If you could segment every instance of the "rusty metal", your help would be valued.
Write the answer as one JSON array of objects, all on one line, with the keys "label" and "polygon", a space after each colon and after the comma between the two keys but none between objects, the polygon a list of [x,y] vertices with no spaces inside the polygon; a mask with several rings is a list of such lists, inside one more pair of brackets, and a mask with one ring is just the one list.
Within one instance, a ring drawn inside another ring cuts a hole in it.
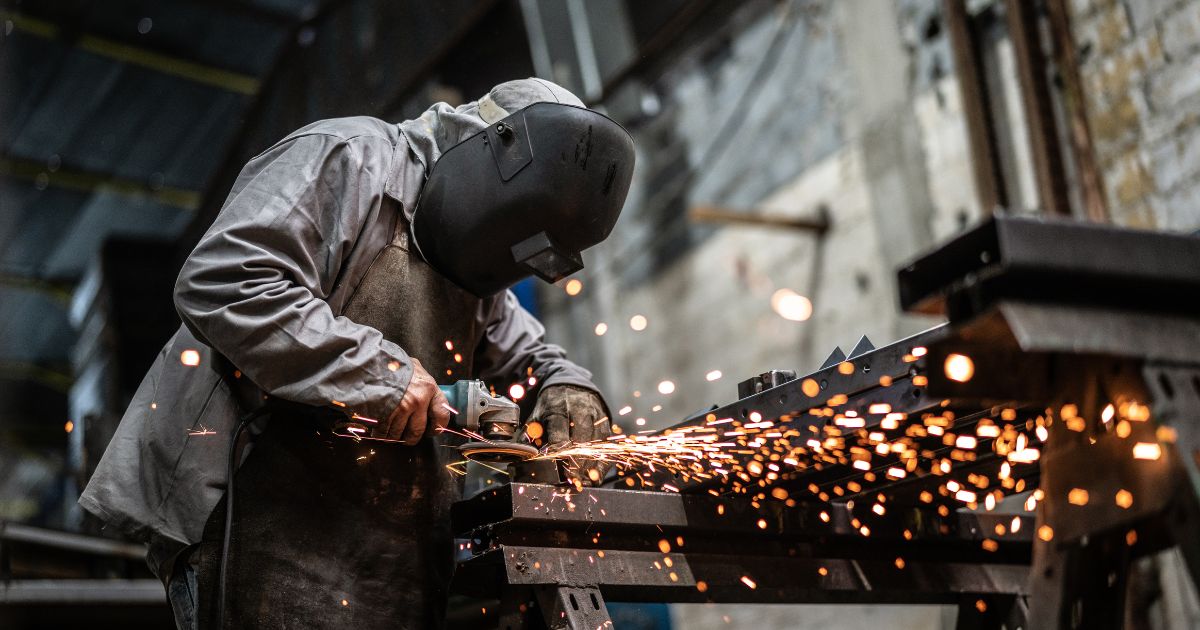
[{"label": "rusty metal", "polygon": [[1051,90],[1047,74],[1047,60],[1041,42],[1038,9],[1036,3],[1025,0],[1006,0],[1005,5],[1009,34],[1017,67],[1033,165],[1037,182],[1040,205],[1050,214],[1070,216],[1071,210],[1063,156],[1061,152]]},{"label": "rusty metal", "polygon": [[1063,106],[1069,119],[1069,137],[1073,148],[1072,155],[1074,159],[1084,214],[1092,221],[1106,222],[1110,219],[1102,174],[1097,162],[1097,158],[1087,114],[1087,107],[1079,71],[1081,65],[1070,23],[1066,0],[1046,0],[1046,8],[1058,76],[1062,83],[1062,96]]},{"label": "rusty metal", "polygon": [[974,181],[981,211],[985,216],[1008,204],[1003,174],[1001,170],[995,130],[989,102],[988,88],[981,74],[983,64],[965,0],[943,0],[943,16],[952,47],[954,68],[957,76],[966,122]]}]

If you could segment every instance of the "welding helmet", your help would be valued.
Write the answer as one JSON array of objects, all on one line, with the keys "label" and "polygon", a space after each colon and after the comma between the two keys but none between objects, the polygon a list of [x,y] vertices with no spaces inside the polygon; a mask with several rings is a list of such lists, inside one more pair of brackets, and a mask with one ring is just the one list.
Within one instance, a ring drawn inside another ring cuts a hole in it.
[{"label": "welding helmet", "polygon": [[514,112],[443,152],[431,168],[412,217],[412,238],[420,255],[437,271],[477,297],[491,297],[532,274],[553,283],[583,268],[581,252],[605,239],[613,229],[628,193],[635,161],[632,138],[622,126],[596,111],[562,103],[538,102]]}]

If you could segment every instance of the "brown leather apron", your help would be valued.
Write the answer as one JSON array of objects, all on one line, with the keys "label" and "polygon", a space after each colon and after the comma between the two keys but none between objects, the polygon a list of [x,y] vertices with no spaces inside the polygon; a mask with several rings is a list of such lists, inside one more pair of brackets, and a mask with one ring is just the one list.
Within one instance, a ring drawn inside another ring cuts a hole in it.
[{"label": "brown leather apron", "polygon": [[[442,625],[453,560],[453,541],[449,526],[449,506],[462,495],[461,481],[444,468],[459,459],[450,436],[426,437],[415,447],[332,436],[328,423],[275,411],[235,478],[236,502],[229,560],[225,628],[435,628]],[[410,250],[407,222],[398,210],[392,241],[374,260],[342,313],[357,323],[373,326],[415,358],[442,384],[472,376],[472,358],[484,332],[477,318],[480,300],[447,281]],[[201,586],[202,611],[215,618],[215,579],[224,515],[223,501],[210,519],[202,548],[201,571],[209,587]]]}]

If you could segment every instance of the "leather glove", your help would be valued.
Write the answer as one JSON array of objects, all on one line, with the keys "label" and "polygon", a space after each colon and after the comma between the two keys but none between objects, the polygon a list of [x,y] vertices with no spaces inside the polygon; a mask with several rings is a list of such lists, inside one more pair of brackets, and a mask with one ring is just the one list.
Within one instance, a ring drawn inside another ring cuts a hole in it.
[{"label": "leather glove", "polygon": [[[612,434],[610,417],[603,399],[595,391],[571,385],[550,385],[542,389],[524,430],[526,438],[539,448],[544,444],[578,443],[604,439]],[[585,484],[596,484],[603,476],[611,464],[590,460],[570,462],[566,469],[570,476]]]}]

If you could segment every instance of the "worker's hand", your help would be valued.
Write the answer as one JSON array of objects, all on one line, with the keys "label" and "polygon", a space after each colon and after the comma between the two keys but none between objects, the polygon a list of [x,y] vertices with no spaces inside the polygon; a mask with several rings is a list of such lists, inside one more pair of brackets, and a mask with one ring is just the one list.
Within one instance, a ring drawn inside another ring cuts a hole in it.
[{"label": "worker's hand", "polygon": [[415,358],[411,358],[414,368],[411,380],[400,403],[388,418],[381,437],[392,440],[399,440],[410,446],[414,445],[427,433],[435,434],[448,425],[450,418],[447,401],[434,378],[424,369],[420,361]]},{"label": "worker's hand", "polygon": [[[524,428],[526,438],[539,447],[545,444],[557,445],[567,442],[579,443],[604,439],[611,435],[611,423],[604,400],[595,391],[570,385],[553,385],[544,387]],[[580,460],[567,465],[568,472],[585,484],[596,484],[603,476],[611,464],[594,460]]]}]

